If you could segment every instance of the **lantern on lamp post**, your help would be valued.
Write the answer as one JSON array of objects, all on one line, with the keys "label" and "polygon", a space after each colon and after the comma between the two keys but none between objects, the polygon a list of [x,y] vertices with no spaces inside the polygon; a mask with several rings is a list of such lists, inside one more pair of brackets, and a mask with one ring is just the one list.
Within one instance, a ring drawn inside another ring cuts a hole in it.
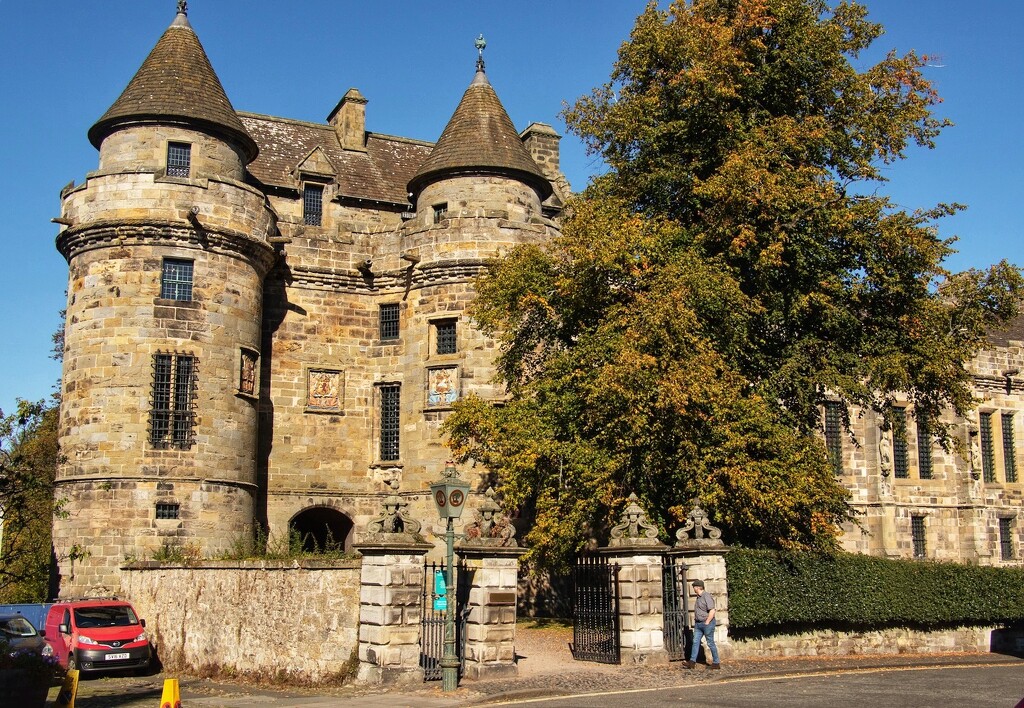
[{"label": "lantern on lamp post", "polygon": [[443,478],[429,486],[440,518],[446,521],[445,605],[445,631],[444,650],[440,664],[442,672],[442,691],[453,691],[457,688],[459,660],[455,650],[455,623],[453,590],[454,520],[461,517],[470,487],[469,483],[459,478],[454,462],[450,460],[445,463]]}]

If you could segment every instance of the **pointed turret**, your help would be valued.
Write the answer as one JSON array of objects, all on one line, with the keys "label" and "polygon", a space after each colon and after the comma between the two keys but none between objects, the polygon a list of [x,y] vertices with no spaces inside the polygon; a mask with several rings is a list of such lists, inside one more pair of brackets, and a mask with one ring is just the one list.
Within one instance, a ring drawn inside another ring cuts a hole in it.
[{"label": "pointed turret", "polygon": [[184,6],[180,6],[177,15],[121,95],[89,131],[90,142],[98,148],[106,137],[122,126],[152,123],[182,125],[212,133],[238,145],[248,161],[254,159],[258,152],[256,144],[246,131],[231,104],[196,34],[188,21]]},{"label": "pointed turret", "polygon": [[551,185],[529,153],[497,95],[488,81],[482,59],[478,61],[475,76],[431,153],[410,181],[409,190],[415,199],[425,186],[451,176],[490,174],[514,178],[532,187],[542,201],[552,193]]}]

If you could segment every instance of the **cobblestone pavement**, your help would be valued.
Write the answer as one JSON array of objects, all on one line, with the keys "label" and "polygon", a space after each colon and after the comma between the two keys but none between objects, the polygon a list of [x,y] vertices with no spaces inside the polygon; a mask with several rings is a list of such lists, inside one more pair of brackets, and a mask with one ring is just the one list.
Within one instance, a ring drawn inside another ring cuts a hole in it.
[{"label": "cobblestone pavement", "polygon": [[[734,679],[743,677],[814,673],[910,666],[1016,663],[1024,667],[1023,659],[1006,655],[977,653],[907,654],[830,657],[803,657],[724,661],[720,671],[713,671],[702,665],[688,671],[681,662],[657,665],[609,665],[573,661],[568,648],[572,630],[563,626],[523,623],[517,630],[518,677],[512,679],[463,681],[455,694],[442,694],[438,681],[415,687],[388,691],[349,686],[307,689],[253,686],[229,681],[179,677],[183,707],[236,708],[261,705],[305,707],[342,705],[363,708],[413,706],[420,708],[443,708],[509,702],[524,698],[664,687]],[[82,680],[75,708],[157,708],[165,675],[146,677],[103,678]]]}]

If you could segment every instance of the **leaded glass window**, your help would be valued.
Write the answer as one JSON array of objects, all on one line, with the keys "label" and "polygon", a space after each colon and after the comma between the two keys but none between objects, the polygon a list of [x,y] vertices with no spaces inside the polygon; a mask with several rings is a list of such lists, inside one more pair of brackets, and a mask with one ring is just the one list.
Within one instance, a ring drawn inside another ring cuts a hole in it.
[{"label": "leaded glass window", "polygon": [[314,185],[306,184],[303,190],[303,223],[307,225],[320,226],[322,222],[324,186],[320,185]]},{"label": "leaded glass window", "polygon": [[165,258],[162,265],[160,298],[179,301],[192,301],[193,287],[194,263],[190,260]]},{"label": "leaded glass window", "polygon": [[187,143],[169,142],[167,150],[167,163],[166,174],[170,176],[186,178],[190,176],[190,155],[191,145]]}]

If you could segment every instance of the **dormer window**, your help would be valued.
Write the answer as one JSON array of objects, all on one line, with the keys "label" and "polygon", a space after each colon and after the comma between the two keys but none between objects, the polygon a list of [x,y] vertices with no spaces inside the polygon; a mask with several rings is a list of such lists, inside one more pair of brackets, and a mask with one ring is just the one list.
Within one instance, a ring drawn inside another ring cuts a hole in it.
[{"label": "dormer window", "polygon": [[433,204],[433,223],[436,224],[447,218],[448,208],[448,203]]},{"label": "dormer window", "polygon": [[191,145],[187,143],[173,142],[169,142],[167,149],[167,165],[166,172],[167,176],[188,178],[190,175],[190,161]]},{"label": "dormer window", "polygon": [[322,222],[324,185],[306,184],[303,189],[303,221],[304,225],[320,226]]}]

